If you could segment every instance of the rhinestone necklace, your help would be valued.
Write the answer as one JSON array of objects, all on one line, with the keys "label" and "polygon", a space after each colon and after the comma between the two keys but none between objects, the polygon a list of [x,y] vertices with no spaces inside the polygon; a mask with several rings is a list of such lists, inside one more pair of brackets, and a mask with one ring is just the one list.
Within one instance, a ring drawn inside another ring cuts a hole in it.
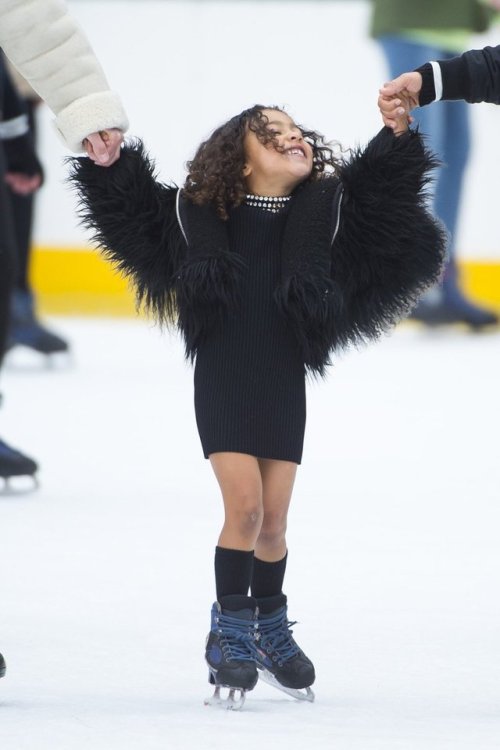
[{"label": "rhinestone necklace", "polygon": [[245,201],[246,205],[257,207],[270,212],[277,213],[283,209],[291,199],[291,196],[260,196],[249,194],[245,195]]}]

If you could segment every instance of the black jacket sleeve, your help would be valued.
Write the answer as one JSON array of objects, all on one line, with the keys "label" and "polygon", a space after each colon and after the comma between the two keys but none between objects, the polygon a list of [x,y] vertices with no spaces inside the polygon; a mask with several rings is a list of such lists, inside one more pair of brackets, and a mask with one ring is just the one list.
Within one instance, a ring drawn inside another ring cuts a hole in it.
[{"label": "black jacket sleeve", "polygon": [[88,157],[71,158],[67,160],[71,166],[69,180],[75,188],[79,198],[79,214],[83,225],[92,231],[94,240],[104,255],[125,276],[131,279],[136,290],[138,305],[142,305],[162,323],[170,323],[176,319],[175,284],[177,272],[185,256],[186,246],[176,217],[176,202],[177,188],[164,185],[156,180],[154,164],[150,161],[141,141],[125,145],[118,161],[109,167],[96,166]]},{"label": "black jacket sleeve", "polygon": [[416,69],[415,72],[421,73],[422,81],[422,85],[419,94],[419,106],[421,107],[430,104],[436,100],[436,93],[433,67],[429,61]]},{"label": "black jacket sleeve", "polygon": [[397,137],[389,128],[385,128],[362,150],[356,150],[351,159],[343,164],[340,170],[340,177],[344,190],[341,206],[339,230],[333,245],[332,271],[333,297],[339,300],[335,315],[336,339],[343,346],[376,337],[407,315],[427,287],[439,278],[445,254],[446,236],[444,229],[427,211],[425,188],[429,180],[431,170],[437,166],[435,158],[426,150],[418,133],[412,131]]},{"label": "black jacket sleeve", "polygon": [[[486,102],[500,104],[500,45],[495,47],[486,47],[482,50],[472,50],[451,59],[438,61],[441,70],[443,89],[441,100],[464,100],[470,103]],[[431,64],[427,63],[416,70],[422,74],[423,84],[420,96],[420,106],[427,104],[436,98],[433,73]]]},{"label": "black jacket sleeve", "polygon": [[487,47],[482,50],[472,50],[464,53],[456,62],[456,58],[448,61],[440,61],[443,84],[443,94],[442,99],[464,99],[471,103],[486,102],[500,104],[500,45],[496,47]]},{"label": "black jacket sleeve", "polygon": [[3,55],[0,50],[0,138],[5,151],[7,171],[20,173],[28,176],[39,175],[43,177],[43,170],[35,152],[32,135],[29,128],[28,111],[24,102],[17,92],[5,65]]}]

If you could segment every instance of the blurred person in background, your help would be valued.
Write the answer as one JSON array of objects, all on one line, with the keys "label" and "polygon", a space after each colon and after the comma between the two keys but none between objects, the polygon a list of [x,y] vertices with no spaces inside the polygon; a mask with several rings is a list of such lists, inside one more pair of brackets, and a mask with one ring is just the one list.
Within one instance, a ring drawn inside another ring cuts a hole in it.
[{"label": "blurred person in background", "polygon": [[[27,109],[18,95],[8,74],[3,56],[0,50],[0,365],[6,348],[10,313],[10,306],[12,290],[17,267],[17,245],[12,217],[11,193],[26,198],[42,184],[42,169],[34,151],[29,129]],[[37,467],[34,461],[0,440],[0,478],[7,479],[13,476],[35,474]]]},{"label": "blurred person in background", "polygon": [[[101,67],[85,35],[69,13],[66,4],[60,0],[0,0],[0,44],[11,61],[56,115],[55,123],[67,146],[74,152],[86,151],[89,157],[99,166],[109,166],[119,159],[123,133],[128,127],[127,117],[118,95],[111,91]],[[10,230],[5,222],[5,212],[0,212],[0,222],[4,216],[0,229],[0,361],[5,350],[14,277],[13,261],[5,239]],[[20,474],[34,475],[37,469],[36,463],[0,440],[0,478],[7,479]],[[26,174],[7,171],[0,148],[0,182],[3,188],[7,181],[11,189],[27,193],[33,182],[26,184]],[[0,678],[5,674],[5,661],[0,654]],[[27,130],[21,133],[11,141],[29,138]],[[22,120],[14,127],[21,127]]]},{"label": "blurred person in background", "polygon": [[[9,330],[7,345],[9,349],[17,345],[23,345],[45,355],[68,351],[68,343],[58,335],[48,329],[38,320],[35,310],[35,296],[31,287],[29,275],[32,255],[32,232],[34,209],[34,194],[20,195],[13,190],[9,190],[16,250],[16,273],[11,297]],[[26,106],[30,129],[29,133],[34,148],[36,151],[37,119],[37,108],[42,100],[39,96],[11,64],[8,69],[17,91]]]},{"label": "blurred person in background", "polygon": [[[449,101],[435,107],[420,111],[416,117],[421,131],[427,138],[427,144],[438,156],[444,164],[438,170],[433,198],[433,210],[445,225],[450,235],[449,254],[442,282],[426,294],[412,313],[411,317],[429,325],[456,323],[466,323],[473,331],[498,322],[498,316],[493,312],[478,306],[466,297],[461,289],[456,256],[456,239],[463,179],[470,148],[470,130],[468,109],[464,101]],[[370,34],[379,41],[387,60],[391,77],[395,78],[405,70],[413,70],[429,60],[449,60],[468,48],[471,34],[486,31],[493,17],[495,9],[500,7],[500,0],[490,0],[489,6],[477,0],[422,0],[417,4],[414,0],[374,0]]]},{"label": "blurred person in background", "polygon": [[486,47],[481,50],[470,50],[459,56],[446,60],[439,60],[426,62],[415,70],[406,72],[384,85],[380,90],[378,103],[385,125],[394,128],[397,124],[395,117],[399,116],[405,109],[398,98],[398,94],[403,93],[410,112],[416,107],[422,107],[437,101],[462,100],[472,103],[486,102],[500,105],[500,45],[493,47]]},{"label": "blurred person in background", "polygon": [[[49,106],[56,116],[55,124],[67,146],[75,152],[85,151],[99,166],[108,166],[118,159],[124,130],[128,127],[126,115],[118,95],[111,91],[100,65],[93,52],[86,37],[69,13],[65,3],[60,0],[0,0],[0,44],[11,61],[38,94]],[[11,217],[4,217],[11,212],[3,210],[4,222],[0,255],[0,361],[7,346],[9,319],[16,274],[12,249],[16,242]],[[37,463],[1,442],[0,459],[0,478],[7,480],[14,475],[34,475]],[[30,140],[26,112],[10,126],[10,131],[25,141]],[[28,193],[21,181],[13,179],[11,170],[8,186],[14,192]],[[4,190],[6,168],[4,164],[0,180]],[[8,86],[7,74],[3,69],[2,82]],[[12,100],[18,99],[10,86]],[[21,136],[16,128],[25,128]],[[3,205],[7,205],[8,197],[4,196]],[[17,137],[11,142],[16,145]]]}]

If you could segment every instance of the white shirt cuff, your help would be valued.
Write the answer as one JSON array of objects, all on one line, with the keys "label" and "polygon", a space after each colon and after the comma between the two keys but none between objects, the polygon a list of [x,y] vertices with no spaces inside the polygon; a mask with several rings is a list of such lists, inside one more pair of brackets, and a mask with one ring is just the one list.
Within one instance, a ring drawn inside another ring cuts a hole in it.
[{"label": "white shirt cuff", "polygon": [[435,101],[441,100],[443,94],[443,90],[442,75],[441,68],[438,62],[432,61],[430,63],[432,67],[433,71],[434,79],[435,95]]}]

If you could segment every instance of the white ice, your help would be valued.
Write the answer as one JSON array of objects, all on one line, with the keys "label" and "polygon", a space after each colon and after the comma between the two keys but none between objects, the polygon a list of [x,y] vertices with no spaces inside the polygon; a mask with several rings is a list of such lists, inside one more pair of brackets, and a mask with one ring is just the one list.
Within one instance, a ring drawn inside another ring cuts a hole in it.
[{"label": "white ice", "polygon": [[0,497],[0,649],[7,659],[8,674],[0,683],[0,750],[178,750],[215,748],[305,750],[497,750],[500,746],[500,388],[500,334],[431,333],[408,324],[380,343],[342,357],[325,382],[310,384],[305,450],[290,515],[287,591],[296,638],[317,665],[316,703],[299,704],[262,683],[249,695],[243,712],[235,714],[205,707],[202,700],[210,693],[203,653],[213,597],[213,552],[223,514],[218,489],[199,447],[192,404],[192,372],[184,361],[180,343],[142,321],[57,318],[49,322],[72,341],[73,359],[68,367],[40,368],[32,358],[12,357],[1,384],[6,401],[0,413],[0,435],[40,460],[40,490],[29,495]]}]

